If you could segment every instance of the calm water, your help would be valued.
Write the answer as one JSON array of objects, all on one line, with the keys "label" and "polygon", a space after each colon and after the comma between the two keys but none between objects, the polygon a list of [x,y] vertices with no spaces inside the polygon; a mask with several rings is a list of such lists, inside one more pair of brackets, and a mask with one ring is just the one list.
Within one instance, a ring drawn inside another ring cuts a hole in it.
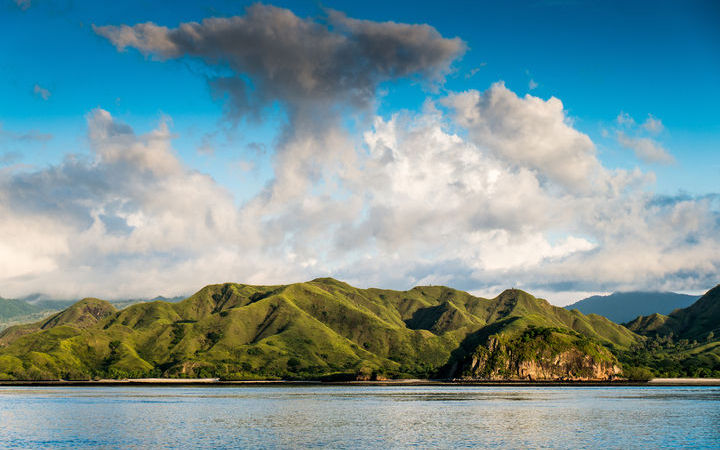
[{"label": "calm water", "polygon": [[334,448],[453,447],[656,448],[666,446],[720,448],[720,388],[630,387],[344,387],[100,387],[0,388],[0,447],[7,448],[219,448],[330,447]]}]

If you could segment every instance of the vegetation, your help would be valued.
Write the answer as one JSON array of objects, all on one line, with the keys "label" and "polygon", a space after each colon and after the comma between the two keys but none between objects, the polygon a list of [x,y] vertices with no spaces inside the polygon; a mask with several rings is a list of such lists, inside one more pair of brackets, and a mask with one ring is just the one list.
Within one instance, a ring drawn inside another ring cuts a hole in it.
[{"label": "vegetation", "polygon": [[655,314],[643,317],[639,317],[627,324],[628,328],[640,334],[648,336],[672,336],[676,339],[684,339],[702,341],[706,341],[711,332],[711,341],[720,331],[720,284],[709,291],[689,307],[674,311],[668,315]]},{"label": "vegetation", "polygon": [[674,311],[668,315],[655,314],[638,318],[627,324],[627,328],[648,338],[633,345],[627,351],[619,352],[619,358],[625,365],[643,369],[657,377],[720,377],[720,340],[716,337],[720,332],[720,285],[709,291],[696,302],[686,308]]},{"label": "vegetation", "polygon": [[618,357],[624,366],[631,367],[644,370],[649,377],[665,377],[669,378],[684,377],[707,377],[720,378],[720,341],[700,342],[695,340],[681,339],[675,340],[673,334],[651,337],[634,345],[627,351],[619,352]]},{"label": "vegetation", "polygon": [[160,301],[136,304],[118,311],[110,303],[95,299],[86,299],[43,321],[9,328],[0,334],[0,379],[74,379],[144,377],[219,377],[225,379],[369,379],[413,377],[454,376],[458,364],[487,342],[489,336],[526,339],[528,327],[559,329],[572,338],[567,344],[584,352],[595,351],[595,345],[588,347],[585,341],[616,350],[627,350],[640,339],[634,333],[602,317],[559,308],[519,290],[507,290],[494,299],[477,298],[467,293],[440,286],[417,287],[405,292],[376,289],[358,289],[333,279],[326,278],[285,286],[254,286],[230,283],[205,287],[193,296],[176,303]]},{"label": "vegetation", "polygon": [[463,377],[487,379],[570,379],[574,380],[611,379],[616,377],[619,371],[615,356],[599,342],[587,336],[567,328],[551,327],[538,327],[530,325],[518,336],[494,335],[489,338],[486,346],[478,346],[474,353],[465,359],[461,371]]},{"label": "vegetation", "polygon": [[518,289],[507,290],[494,299],[485,299],[442,286],[417,287],[407,291],[359,289],[328,277],[305,283],[277,286],[255,286],[231,283],[208,286],[181,302],[157,301],[135,304],[118,311],[110,302],[87,298],[38,322],[10,327],[0,333],[0,379],[20,380],[167,377],[218,377],[224,379],[326,379],[331,380],[421,377],[526,378],[547,377],[585,379],[622,372],[627,378],[720,376],[720,350],[717,287],[694,304],[665,316],[658,314],[638,318],[624,327],[598,315],[555,307]]}]

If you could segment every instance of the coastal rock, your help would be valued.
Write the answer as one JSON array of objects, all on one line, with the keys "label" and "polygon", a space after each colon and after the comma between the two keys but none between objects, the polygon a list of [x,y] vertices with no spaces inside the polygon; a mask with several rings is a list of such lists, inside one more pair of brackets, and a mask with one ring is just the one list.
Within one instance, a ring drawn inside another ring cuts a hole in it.
[{"label": "coastal rock", "polygon": [[512,339],[496,336],[490,337],[485,344],[478,347],[461,365],[456,375],[461,379],[484,380],[571,381],[604,381],[616,379],[621,371],[616,359],[609,350],[585,337],[567,330],[547,328],[529,328],[519,337]]}]

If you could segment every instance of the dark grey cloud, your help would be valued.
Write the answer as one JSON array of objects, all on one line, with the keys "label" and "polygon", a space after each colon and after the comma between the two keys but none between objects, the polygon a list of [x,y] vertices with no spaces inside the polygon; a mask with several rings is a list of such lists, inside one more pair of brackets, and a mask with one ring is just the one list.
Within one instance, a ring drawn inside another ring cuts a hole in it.
[{"label": "dark grey cloud", "polygon": [[400,77],[417,76],[430,81],[440,81],[449,70],[452,61],[464,53],[466,46],[459,38],[445,39],[431,26],[357,20],[335,11],[329,11],[325,22],[298,17],[290,10],[259,4],[248,7],[245,16],[206,19],[201,22],[182,23],[176,28],[169,28],[150,23],[113,26],[93,26],[96,33],[107,38],[120,50],[131,47],[160,59],[177,58],[188,56],[200,58],[208,64],[229,67],[236,76],[216,79],[213,86],[229,92],[238,113],[273,100],[280,100],[293,107],[316,103],[341,102],[363,105],[372,100],[378,83]]}]

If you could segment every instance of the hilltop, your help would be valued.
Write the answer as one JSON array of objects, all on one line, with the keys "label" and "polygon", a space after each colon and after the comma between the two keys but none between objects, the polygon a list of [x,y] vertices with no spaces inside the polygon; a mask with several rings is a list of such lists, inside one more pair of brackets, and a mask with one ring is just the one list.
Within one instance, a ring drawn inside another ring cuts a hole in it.
[{"label": "hilltop", "polygon": [[616,323],[626,323],[640,316],[650,315],[655,313],[668,314],[677,309],[686,307],[698,300],[699,296],[680,294],[669,292],[646,292],[635,291],[631,292],[616,292],[606,296],[595,295],[564,307],[569,310],[576,309],[585,314],[596,314],[604,316]]},{"label": "hilltop", "polygon": [[[709,291],[694,303],[688,307],[674,311],[668,315],[656,314],[635,319],[627,324],[628,328],[641,334],[651,336],[664,336],[673,335],[675,338],[693,340],[712,340],[715,335],[720,335],[720,284]],[[708,339],[708,335],[712,333],[712,336]]]},{"label": "hilltop", "polygon": [[643,368],[654,375],[674,377],[689,376],[720,376],[720,284],[709,291],[694,303],[686,308],[678,309],[667,315],[656,314],[640,317],[626,324],[628,329],[646,338],[631,347],[631,352],[619,355],[628,364]]},{"label": "hilltop", "polygon": [[621,371],[613,352],[628,349],[643,338],[601,316],[562,309],[518,289],[507,290],[491,300],[443,286],[424,286],[405,291],[359,289],[329,277],[302,283],[272,286],[258,286],[230,283],[207,286],[190,297],[177,303],[158,301],[135,304],[119,310],[103,300],[86,299],[40,322],[9,328],[0,334],[0,379],[86,379],[96,377],[200,377],[215,376],[227,379],[370,379],[414,377],[433,377],[499,379],[611,379]]}]

